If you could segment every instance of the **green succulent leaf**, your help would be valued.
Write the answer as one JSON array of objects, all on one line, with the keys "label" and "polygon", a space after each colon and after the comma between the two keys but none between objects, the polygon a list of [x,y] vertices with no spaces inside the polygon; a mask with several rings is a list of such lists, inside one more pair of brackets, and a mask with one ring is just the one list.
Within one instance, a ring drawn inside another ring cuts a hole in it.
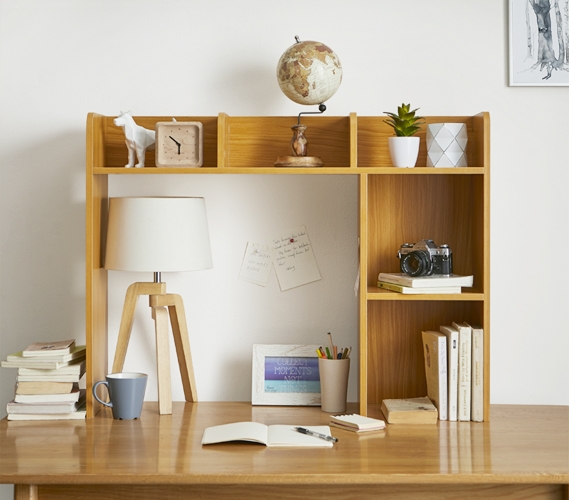
[{"label": "green succulent leaf", "polygon": [[396,136],[405,136],[403,137],[412,136],[421,129],[420,125],[425,123],[418,120],[423,120],[423,117],[416,116],[416,113],[419,108],[410,111],[410,104],[403,104],[397,108],[397,114],[389,112],[384,112],[390,119],[383,121],[394,129]]}]

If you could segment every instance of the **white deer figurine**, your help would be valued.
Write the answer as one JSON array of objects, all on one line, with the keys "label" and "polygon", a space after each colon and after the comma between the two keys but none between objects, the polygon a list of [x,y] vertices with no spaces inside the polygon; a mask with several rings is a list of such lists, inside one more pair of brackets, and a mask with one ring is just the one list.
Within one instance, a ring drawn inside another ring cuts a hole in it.
[{"label": "white deer figurine", "polygon": [[[144,168],[145,160],[145,154],[146,150],[153,150],[155,142],[155,131],[144,128],[136,124],[129,111],[127,112],[121,112],[119,116],[113,120],[116,126],[122,127],[125,134],[125,141],[128,151],[128,164],[124,167],[129,168],[133,167],[137,168]],[[135,164],[135,153],[139,163]]]}]

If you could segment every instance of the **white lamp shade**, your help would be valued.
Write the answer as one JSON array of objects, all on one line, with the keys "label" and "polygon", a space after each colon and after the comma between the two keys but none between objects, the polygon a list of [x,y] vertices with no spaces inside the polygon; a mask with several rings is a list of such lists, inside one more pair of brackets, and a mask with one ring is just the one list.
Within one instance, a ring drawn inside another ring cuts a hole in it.
[{"label": "white lamp shade", "polygon": [[140,272],[170,272],[208,269],[212,267],[212,260],[205,204],[204,198],[186,197],[123,197],[125,198],[110,198],[105,262],[105,269]]}]

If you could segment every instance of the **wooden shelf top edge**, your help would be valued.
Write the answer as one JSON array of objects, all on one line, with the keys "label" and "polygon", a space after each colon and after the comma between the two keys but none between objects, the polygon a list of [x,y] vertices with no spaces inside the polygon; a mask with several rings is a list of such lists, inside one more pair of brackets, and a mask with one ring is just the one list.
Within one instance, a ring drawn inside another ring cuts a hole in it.
[{"label": "wooden shelf top edge", "polygon": [[[172,118],[181,119],[208,118],[213,119],[221,116],[227,119],[253,119],[257,120],[262,119],[290,119],[297,120],[299,116],[295,115],[231,115],[224,112],[220,112],[216,114],[204,115],[131,115],[134,119],[138,118],[145,119],[163,119],[169,122]],[[354,118],[367,120],[376,118],[381,119],[387,118],[386,114],[374,115],[360,114],[356,112],[349,112],[351,113],[337,115],[327,114],[310,117],[306,116],[303,119],[313,118],[322,119]],[[427,115],[423,117],[426,119],[432,119],[452,121],[470,119],[478,116],[483,117],[490,114],[488,111],[482,111],[472,115]],[[87,117],[109,118],[113,119],[117,117],[117,114],[108,115],[95,112],[88,112]]]},{"label": "wooden shelf top edge", "polygon": [[409,169],[403,169],[392,167],[329,167],[307,168],[257,167],[212,167],[190,168],[157,168],[153,167],[141,169],[118,167],[96,167],[92,169],[94,175],[154,175],[177,174],[275,174],[328,175],[332,174],[345,175],[380,174],[397,175],[443,175],[447,174],[462,175],[477,175],[485,173],[485,169],[481,167],[453,168],[438,168],[420,167]]}]

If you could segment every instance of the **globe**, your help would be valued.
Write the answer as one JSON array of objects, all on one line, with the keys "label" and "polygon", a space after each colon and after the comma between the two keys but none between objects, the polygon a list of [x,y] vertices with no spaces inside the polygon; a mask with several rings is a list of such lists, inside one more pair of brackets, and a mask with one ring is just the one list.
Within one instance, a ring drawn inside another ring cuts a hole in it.
[{"label": "globe", "polygon": [[285,95],[294,102],[305,105],[313,105],[323,103],[332,97],[339,88],[342,78],[342,69],[340,61],[334,51],[322,43],[314,41],[297,42],[286,50],[279,60],[277,68],[277,77],[280,88]]}]

